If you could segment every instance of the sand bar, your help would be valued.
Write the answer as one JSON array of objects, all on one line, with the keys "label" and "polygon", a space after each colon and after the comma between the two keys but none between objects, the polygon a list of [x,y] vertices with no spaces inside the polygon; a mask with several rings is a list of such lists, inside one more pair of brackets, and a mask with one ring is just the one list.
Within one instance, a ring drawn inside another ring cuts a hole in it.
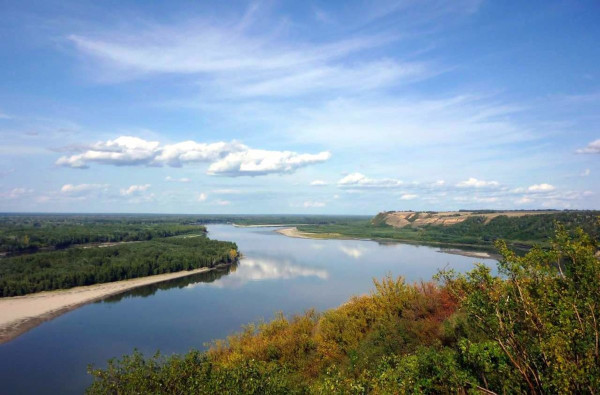
[{"label": "sand bar", "polygon": [[288,227],[286,228],[278,229],[274,232],[290,237],[298,238],[313,239],[319,239],[326,238],[325,235],[319,237],[319,234],[303,232],[301,232],[296,228],[298,227]]},{"label": "sand bar", "polygon": [[142,286],[191,275],[212,270],[212,268],[202,268],[194,270],[163,274],[114,282],[77,287],[65,290],[47,291],[21,296],[0,298],[0,344],[7,342],[44,322],[52,319],[85,304],[92,302]]},{"label": "sand bar", "polygon": [[[278,229],[274,232],[284,235],[288,237],[308,239],[327,239],[350,240],[376,241],[381,242],[381,239],[356,238],[342,235],[335,233],[322,233],[324,234],[305,232],[300,231],[295,227],[289,227],[287,228]],[[450,248],[444,248],[439,250],[439,252],[483,259],[500,259],[499,255],[484,251],[465,250]],[[450,244],[438,242],[418,243],[420,242],[414,240],[390,239],[391,240],[384,239],[392,243],[404,243],[416,245],[458,245],[455,243],[450,243]],[[465,244],[465,247],[473,247],[471,246]]]}]

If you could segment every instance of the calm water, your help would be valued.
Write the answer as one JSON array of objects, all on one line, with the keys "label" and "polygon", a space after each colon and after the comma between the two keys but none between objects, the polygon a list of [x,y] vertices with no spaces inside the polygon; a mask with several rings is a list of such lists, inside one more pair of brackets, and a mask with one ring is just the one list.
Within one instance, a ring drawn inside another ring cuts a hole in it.
[{"label": "calm water", "polygon": [[237,266],[142,288],[96,303],[90,304],[47,322],[10,342],[0,346],[0,394],[52,393],[82,393],[92,380],[86,373],[88,363],[103,366],[109,358],[132,352],[136,348],[147,354],[160,350],[164,353],[182,353],[191,348],[201,349],[205,343],[237,331],[242,324],[262,319],[269,320],[278,310],[288,314],[301,312],[311,307],[321,310],[340,305],[352,295],[370,292],[372,288],[372,277],[381,278],[387,273],[404,276],[410,281],[430,278],[437,270],[446,266],[462,271],[469,270],[476,261],[494,265],[495,261],[441,253],[436,248],[401,244],[384,244],[368,241],[294,239],[274,233],[272,228],[237,228],[226,225],[211,225],[209,229],[210,238],[235,241],[245,256]]}]

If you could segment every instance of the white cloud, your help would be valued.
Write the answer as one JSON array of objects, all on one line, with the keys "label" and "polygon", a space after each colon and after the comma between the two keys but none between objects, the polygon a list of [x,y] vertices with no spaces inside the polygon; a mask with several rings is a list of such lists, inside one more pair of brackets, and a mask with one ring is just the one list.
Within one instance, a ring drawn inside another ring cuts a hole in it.
[{"label": "white cloud", "polygon": [[321,208],[326,206],[326,203],[317,201],[306,201],[303,203],[303,207],[306,208]]},{"label": "white cloud", "polygon": [[164,181],[173,182],[187,183],[191,181],[191,180],[192,179],[183,177],[181,178],[176,178],[169,176],[167,176]]},{"label": "white cloud", "polygon": [[29,194],[33,193],[33,189],[19,187],[17,188],[13,188],[13,189],[9,191],[4,193],[0,193],[0,197],[6,199],[17,199]]},{"label": "white cloud", "polygon": [[600,154],[600,139],[597,139],[597,140],[590,142],[586,147],[576,150],[576,153],[581,154]]},{"label": "white cloud", "polygon": [[311,186],[325,186],[329,184],[325,181],[323,180],[315,180],[310,183]]},{"label": "white cloud", "polygon": [[108,189],[108,184],[80,184],[76,185],[72,184],[66,184],[61,187],[60,192],[67,195],[84,195],[92,192],[104,190]]},{"label": "white cloud", "polygon": [[589,176],[591,173],[590,169],[588,168],[586,169],[580,174],[582,177]]},{"label": "white cloud", "polygon": [[402,185],[403,183],[401,180],[386,178],[377,179],[369,178],[364,175],[360,173],[351,173],[338,181],[338,186],[342,187],[367,188],[382,188],[397,187]]},{"label": "white cloud", "polygon": [[300,154],[289,151],[273,151],[250,149],[240,152],[234,152],[227,155],[223,158],[212,163],[209,167],[207,173],[213,175],[239,176],[246,175],[254,176],[275,173],[291,173],[300,168],[312,164],[321,163],[327,161],[332,155],[328,152],[323,152],[316,154]]},{"label": "white cloud", "polygon": [[555,186],[545,183],[541,183],[543,184],[537,184],[529,186],[527,189],[530,192],[549,192],[555,190]]},{"label": "white cloud", "polygon": [[208,197],[206,193],[199,193],[197,197],[197,201],[202,202],[206,201],[207,197]]},{"label": "white cloud", "polygon": [[534,200],[529,197],[525,196],[521,198],[516,200],[515,203],[520,205],[523,204],[527,204],[533,202],[533,201]]},{"label": "white cloud", "polygon": [[226,206],[231,205],[231,201],[225,200],[219,200],[215,201],[215,204],[221,206]]},{"label": "white cloud", "polygon": [[98,142],[84,149],[84,152],[69,156],[63,156],[56,161],[56,165],[78,168],[87,168],[90,163],[110,164],[120,166],[132,166],[137,165],[178,167],[188,163],[205,162],[210,163],[207,173],[212,175],[241,176],[247,175],[252,176],[263,175],[275,173],[290,173],[302,167],[326,161],[332,156],[329,152],[323,152],[316,154],[301,154],[290,151],[275,151],[252,149],[238,142],[220,142],[207,144],[190,141],[161,146],[158,141],[147,141],[137,137],[127,136],[123,136],[104,142]]},{"label": "white cloud", "polygon": [[457,187],[466,188],[475,188],[494,187],[498,187],[499,183],[496,181],[491,181],[479,180],[475,178],[471,177],[468,180],[464,181],[462,181],[456,184]]},{"label": "white cloud", "polygon": [[399,198],[402,200],[412,200],[418,197],[418,195],[414,194],[404,194]]},{"label": "white cloud", "polygon": [[406,83],[425,78],[440,71],[422,62],[393,59],[389,57],[364,57],[362,62],[347,64],[344,60],[347,56],[386,45],[398,39],[398,34],[355,35],[348,39],[320,43],[279,40],[280,32],[269,33],[271,24],[258,23],[255,10],[238,21],[225,21],[220,20],[180,22],[171,26],[147,24],[120,31],[111,30],[103,34],[91,35],[74,34],[67,37],[79,52],[93,58],[100,69],[95,75],[103,75],[109,79],[120,80],[167,73],[174,73],[193,76],[201,80],[202,88],[214,95],[243,97],[256,96],[294,96],[315,92],[364,91]]},{"label": "white cloud", "polygon": [[129,136],[122,136],[113,140],[109,140],[105,142],[98,142],[92,145],[83,153],[70,156],[63,156],[56,161],[56,165],[78,168],[87,168],[89,162],[92,162],[117,165],[127,165],[150,164],[156,155],[159,143],[154,141],[147,141],[140,138]]},{"label": "white cloud", "polygon": [[120,191],[121,195],[126,196],[140,195],[144,192],[148,190],[151,186],[150,184],[146,184],[142,185],[132,185],[127,188],[121,189]]}]

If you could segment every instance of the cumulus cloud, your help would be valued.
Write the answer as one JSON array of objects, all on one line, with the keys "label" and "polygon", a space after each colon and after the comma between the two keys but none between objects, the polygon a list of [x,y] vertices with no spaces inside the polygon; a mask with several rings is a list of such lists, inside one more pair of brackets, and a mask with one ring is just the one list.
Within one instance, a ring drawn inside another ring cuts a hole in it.
[{"label": "cumulus cloud", "polygon": [[132,185],[127,188],[121,189],[120,192],[122,196],[128,196],[139,195],[146,191],[150,188],[151,184],[145,184],[143,185]]},{"label": "cumulus cloud", "polygon": [[223,158],[212,163],[208,169],[208,174],[215,175],[236,176],[249,175],[253,176],[270,174],[275,173],[291,173],[300,168],[312,164],[321,163],[327,161],[332,155],[328,152],[323,152],[316,154],[300,154],[289,151],[272,151],[252,149],[247,149],[244,151],[230,153]]},{"label": "cumulus cloud", "polygon": [[206,201],[207,197],[208,197],[206,193],[199,193],[197,197],[197,201],[202,202]]},{"label": "cumulus cloud", "polygon": [[583,172],[582,171],[580,175],[583,177],[589,176],[591,173],[590,169],[589,168],[585,169]]},{"label": "cumulus cloud", "polygon": [[597,140],[590,142],[586,147],[576,150],[576,153],[581,154],[600,154],[600,139],[597,139]]},{"label": "cumulus cloud", "polygon": [[462,181],[456,184],[457,187],[466,188],[471,188],[498,187],[499,185],[500,184],[496,181],[489,181],[481,180],[471,177],[468,180],[464,181]]},{"label": "cumulus cloud", "polygon": [[325,181],[323,180],[315,180],[310,183],[311,186],[325,186],[329,184]]},{"label": "cumulus cloud", "polygon": [[537,184],[529,186],[527,189],[530,192],[549,192],[555,190],[555,186],[545,183],[541,183],[543,184]]},{"label": "cumulus cloud", "polygon": [[[156,141],[147,141],[138,137],[122,136],[115,139],[96,143],[83,149],[83,152],[69,156],[63,156],[56,161],[57,165],[75,168],[88,168],[90,163],[106,164],[120,166],[134,166],[139,165],[180,167],[185,164],[194,163],[210,163],[207,174],[230,176],[253,176],[277,173],[290,173],[302,167],[327,161],[331,157],[330,153],[326,151],[315,154],[302,154],[290,151],[275,151],[252,149],[238,142],[199,143],[192,141],[188,141],[167,145],[162,145]],[[168,181],[176,180],[167,176]]]},{"label": "cumulus cloud", "polygon": [[400,180],[389,178],[382,178],[378,179],[370,178],[360,173],[356,172],[357,173],[352,173],[344,177],[338,181],[338,186],[342,187],[369,188],[385,188],[396,187],[400,186],[404,183]]},{"label": "cumulus cloud", "polygon": [[326,203],[317,201],[306,201],[303,203],[303,207],[308,208],[321,208],[326,206]]},{"label": "cumulus cloud", "polygon": [[66,184],[61,187],[60,193],[67,195],[82,195],[97,191],[106,190],[109,186],[106,184],[80,184],[76,185],[72,184]]}]

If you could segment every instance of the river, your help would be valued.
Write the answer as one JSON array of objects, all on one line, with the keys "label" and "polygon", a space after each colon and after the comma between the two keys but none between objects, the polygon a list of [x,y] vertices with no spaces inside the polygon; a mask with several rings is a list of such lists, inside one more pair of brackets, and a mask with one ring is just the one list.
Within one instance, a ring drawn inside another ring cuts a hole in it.
[{"label": "river", "polygon": [[322,310],[338,306],[354,295],[368,293],[372,288],[372,278],[381,278],[389,273],[395,276],[402,275],[409,281],[428,280],[440,269],[446,267],[461,271],[470,270],[477,261],[495,267],[495,261],[440,252],[438,248],[405,244],[394,244],[360,240],[319,240],[291,238],[275,233],[273,228],[238,228],[228,225],[209,225],[210,238],[236,242],[243,256],[238,265],[167,282],[143,287],[99,302],[86,305],[43,324],[7,343],[0,345],[0,394],[82,393],[91,382],[91,378],[86,372],[87,365],[105,366],[108,359],[130,353],[136,348],[149,356],[158,350],[165,354],[183,353],[192,348],[203,349],[206,343],[239,330],[241,325],[262,319],[269,320],[278,310],[287,314],[300,313],[311,307]]}]

